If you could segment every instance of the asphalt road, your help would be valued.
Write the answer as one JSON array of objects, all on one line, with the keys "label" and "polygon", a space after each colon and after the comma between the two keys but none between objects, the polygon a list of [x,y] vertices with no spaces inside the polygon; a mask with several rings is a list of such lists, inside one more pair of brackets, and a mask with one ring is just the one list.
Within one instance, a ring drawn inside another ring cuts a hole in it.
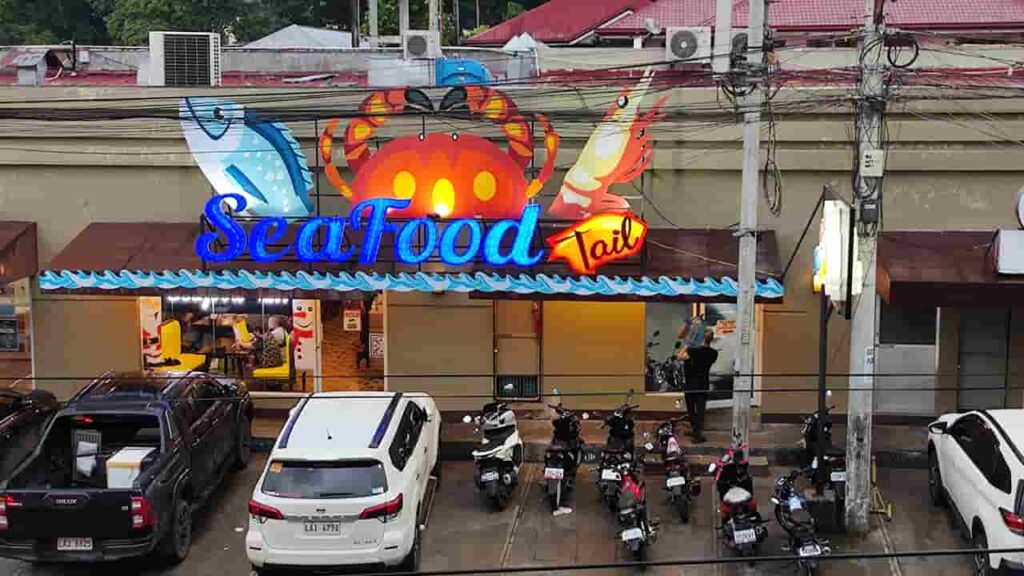
[{"label": "asphalt road", "polygon": [[[527,465],[513,502],[503,512],[489,512],[473,489],[471,462],[447,462],[443,482],[433,503],[424,537],[423,570],[435,570],[625,562],[629,559],[616,534],[612,517],[600,502],[589,471],[580,472],[579,492],[570,499],[572,513],[554,517],[540,490],[540,470],[534,465]],[[127,574],[199,576],[246,576],[250,573],[244,550],[244,530],[247,523],[247,503],[264,461],[256,458],[246,470],[227,478],[209,506],[196,518],[196,533],[190,557],[179,566],[162,565],[151,559],[92,566],[36,565],[0,559],[0,574],[15,576],[98,575]],[[936,510],[926,502],[926,473],[922,470],[880,470],[879,481],[885,497],[896,502],[895,519],[865,538],[834,537],[835,552],[938,549],[967,546],[954,530],[944,510]],[[652,514],[660,523],[660,533],[649,554],[651,560],[730,557],[715,535],[715,501],[711,482],[706,477],[689,525],[682,525],[667,506],[659,476],[648,476]],[[971,574],[970,557],[945,558],[826,562],[821,566],[821,574],[881,576],[957,576]],[[655,567],[642,572],[650,575],[681,574],[724,576],[766,574],[787,576],[798,574],[795,564],[787,561],[749,565],[745,563],[695,567]],[[756,478],[755,491],[762,513],[770,517],[772,478],[765,474]],[[783,531],[773,521],[769,526],[769,537],[761,549],[764,555],[785,555]],[[626,575],[636,570],[581,570],[573,574]],[[772,468],[773,475],[784,471]]]}]

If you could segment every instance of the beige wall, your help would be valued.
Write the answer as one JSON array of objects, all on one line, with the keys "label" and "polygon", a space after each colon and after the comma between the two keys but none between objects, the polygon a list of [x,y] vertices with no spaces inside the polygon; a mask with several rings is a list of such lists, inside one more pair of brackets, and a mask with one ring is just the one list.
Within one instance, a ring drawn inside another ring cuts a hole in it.
[{"label": "beige wall", "polygon": [[[189,156],[176,121],[144,120],[68,124],[2,120],[0,136],[13,144],[0,148],[0,212],[3,218],[33,220],[39,224],[40,261],[43,266],[90,221],[196,221],[210,189]],[[1019,150],[998,139],[1024,139],[1024,100],[903,102],[891,109],[884,208],[885,229],[989,229],[1015,226],[1011,203],[1024,178]],[[648,129],[656,144],[652,165],[636,184],[648,198],[633,205],[653,226],[724,227],[737,222],[741,131],[710,89],[673,90],[665,110],[685,113],[698,124],[663,122]],[[401,377],[427,366],[442,366],[451,389],[490,394],[491,377],[455,378],[455,373],[493,374],[491,303],[453,295],[393,295],[387,323],[390,387],[415,388],[425,381]],[[851,109],[839,106],[815,109],[813,103],[796,106],[797,114],[788,114],[785,102],[847,92],[834,90],[786,89],[777,98],[778,163],[783,173],[783,210],[779,216],[769,215],[762,201],[760,227],[775,230],[783,264],[792,251],[824,184],[829,183],[843,196],[849,194]],[[812,227],[787,276],[785,304],[763,307],[763,370],[770,374],[817,371],[817,303],[809,287],[816,228]],[[132,347],[116,353],[63,352],[64,321],[95,318],[97,307],[108,306],[119,311],[106,319],[103,329],[129,305],[67,301],[38,305],[36,328],[38,368],[42,373],[91,371],[126,366],[137,345],[134,310],[124,326],[110,327]],[[607,88],[562,95],[510,94],[522,110],[550,110],[561,141],[556,172],[540,194],[542,203],[550,201],[593,128],[591,123],[570,120],[556,111],[588,107],[599,115],[610,102]],[[643,305],[626,304],[582,318],[570,317],[564,329],[596,330],[600,326],[638,344],[616,350],[622,365],[636,368],[636,389],[641,389]],[[6,98],[52,106],[54,99],[183,94],[169,90],[61,88],[8,88]],[[769,389],[811,384],[813,379],[764,378],[764,412],[804,412],[814,403],[809,394],[773,393]],[[847,370],[847,321],[835,316],[830,324],[829,369],[835,373]],[[548,351],[552,338],[545,338],[544,366],[586,358],[573,348]],[[317,101],[325,109],[351,110],[364,94],[350,94]],[[291,124],[313,165],[312,123]],[[338,212],[346,206],[325,183],[320,189],[326,212]],[[420,122],[415,118],[387,123],[378,133],[387,138]],[[551,303],[545,330],[561,314],[583,303]],[[612,192],[639,197],[634,184],[613,186]],[[589,387],[624,388],[623,381],[591,381]],[[595,351],[608,352],[615,348],[608,342],[592,342]],[[473,133],[498,133],[474,123]],[[985,111],[991,118],[972,118],[970,111]],[[843,378],[829,380],[832,387],[843,388]],[[172,99],[162,101],[171,111],[177,108]],[[998,123],[1000,136],[993,135],[992,123]],[[450,130],[448,125],[439,124],[429,129]],[[587,331],[584,339],[602,338]],[[286,100],[269,106],[289,106]]]},{"label": "beige wall", "polygon": [[91,379],[107,371],[136,371],[141,369],[141,333],[137,298],[127,297],[93,297],[43,294],[33,304],[33,326],[35,337],[33,349],[37,387],[52,390],[60,399],[68,398]]}]

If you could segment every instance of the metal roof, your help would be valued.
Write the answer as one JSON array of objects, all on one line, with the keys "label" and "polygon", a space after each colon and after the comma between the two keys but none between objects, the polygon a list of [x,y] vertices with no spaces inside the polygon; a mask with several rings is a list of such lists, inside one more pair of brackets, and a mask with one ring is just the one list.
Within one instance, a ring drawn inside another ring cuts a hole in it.
[{"label": "metal roof", "polygon": [[311,27],[292,24],[245,45],[246,48],[266,48],[270,49],[291,48],[352,48],[352,32]]},{"label": "metal roof", "polygon": [[502,45],[514,37],[525,32],[529,33],[535,40],[548,43],[567,43],[575,40],[617,17],[652,3],[651,0],[550,0],[550,1],[491,28],[468,39],[466,43],[472,45]]}]

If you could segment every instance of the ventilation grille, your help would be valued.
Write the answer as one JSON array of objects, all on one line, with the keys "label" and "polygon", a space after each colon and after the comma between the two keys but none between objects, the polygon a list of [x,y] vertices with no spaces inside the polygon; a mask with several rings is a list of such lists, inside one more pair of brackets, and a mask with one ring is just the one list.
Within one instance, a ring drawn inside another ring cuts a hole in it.
[{"label": "ventilation grille", "polygon": [[534,400],[539,399],[540,395],[539,382],[539,377],[535,375],[498,375],[496,379],[496,384],[495,397],[501,399],[527,399]]},{"label": "ventilation grille", "polygon": [[205,86],[218,85],[220,78],[220,39],[217,35],[168,34],[164,35],[164,85],[175,87]]}]

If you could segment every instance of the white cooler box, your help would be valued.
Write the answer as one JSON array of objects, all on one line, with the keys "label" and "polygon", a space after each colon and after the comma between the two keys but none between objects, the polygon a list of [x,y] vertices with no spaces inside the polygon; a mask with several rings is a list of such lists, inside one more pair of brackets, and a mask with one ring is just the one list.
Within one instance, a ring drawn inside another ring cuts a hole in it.
[{"label": "white cooler box", "polygon": [[133,488],[135,482],[140,474],[142,461],[156,449],[152,447],[124,447],[106,461],[107,481],[107,487],[111,489],[128,489]]}]

